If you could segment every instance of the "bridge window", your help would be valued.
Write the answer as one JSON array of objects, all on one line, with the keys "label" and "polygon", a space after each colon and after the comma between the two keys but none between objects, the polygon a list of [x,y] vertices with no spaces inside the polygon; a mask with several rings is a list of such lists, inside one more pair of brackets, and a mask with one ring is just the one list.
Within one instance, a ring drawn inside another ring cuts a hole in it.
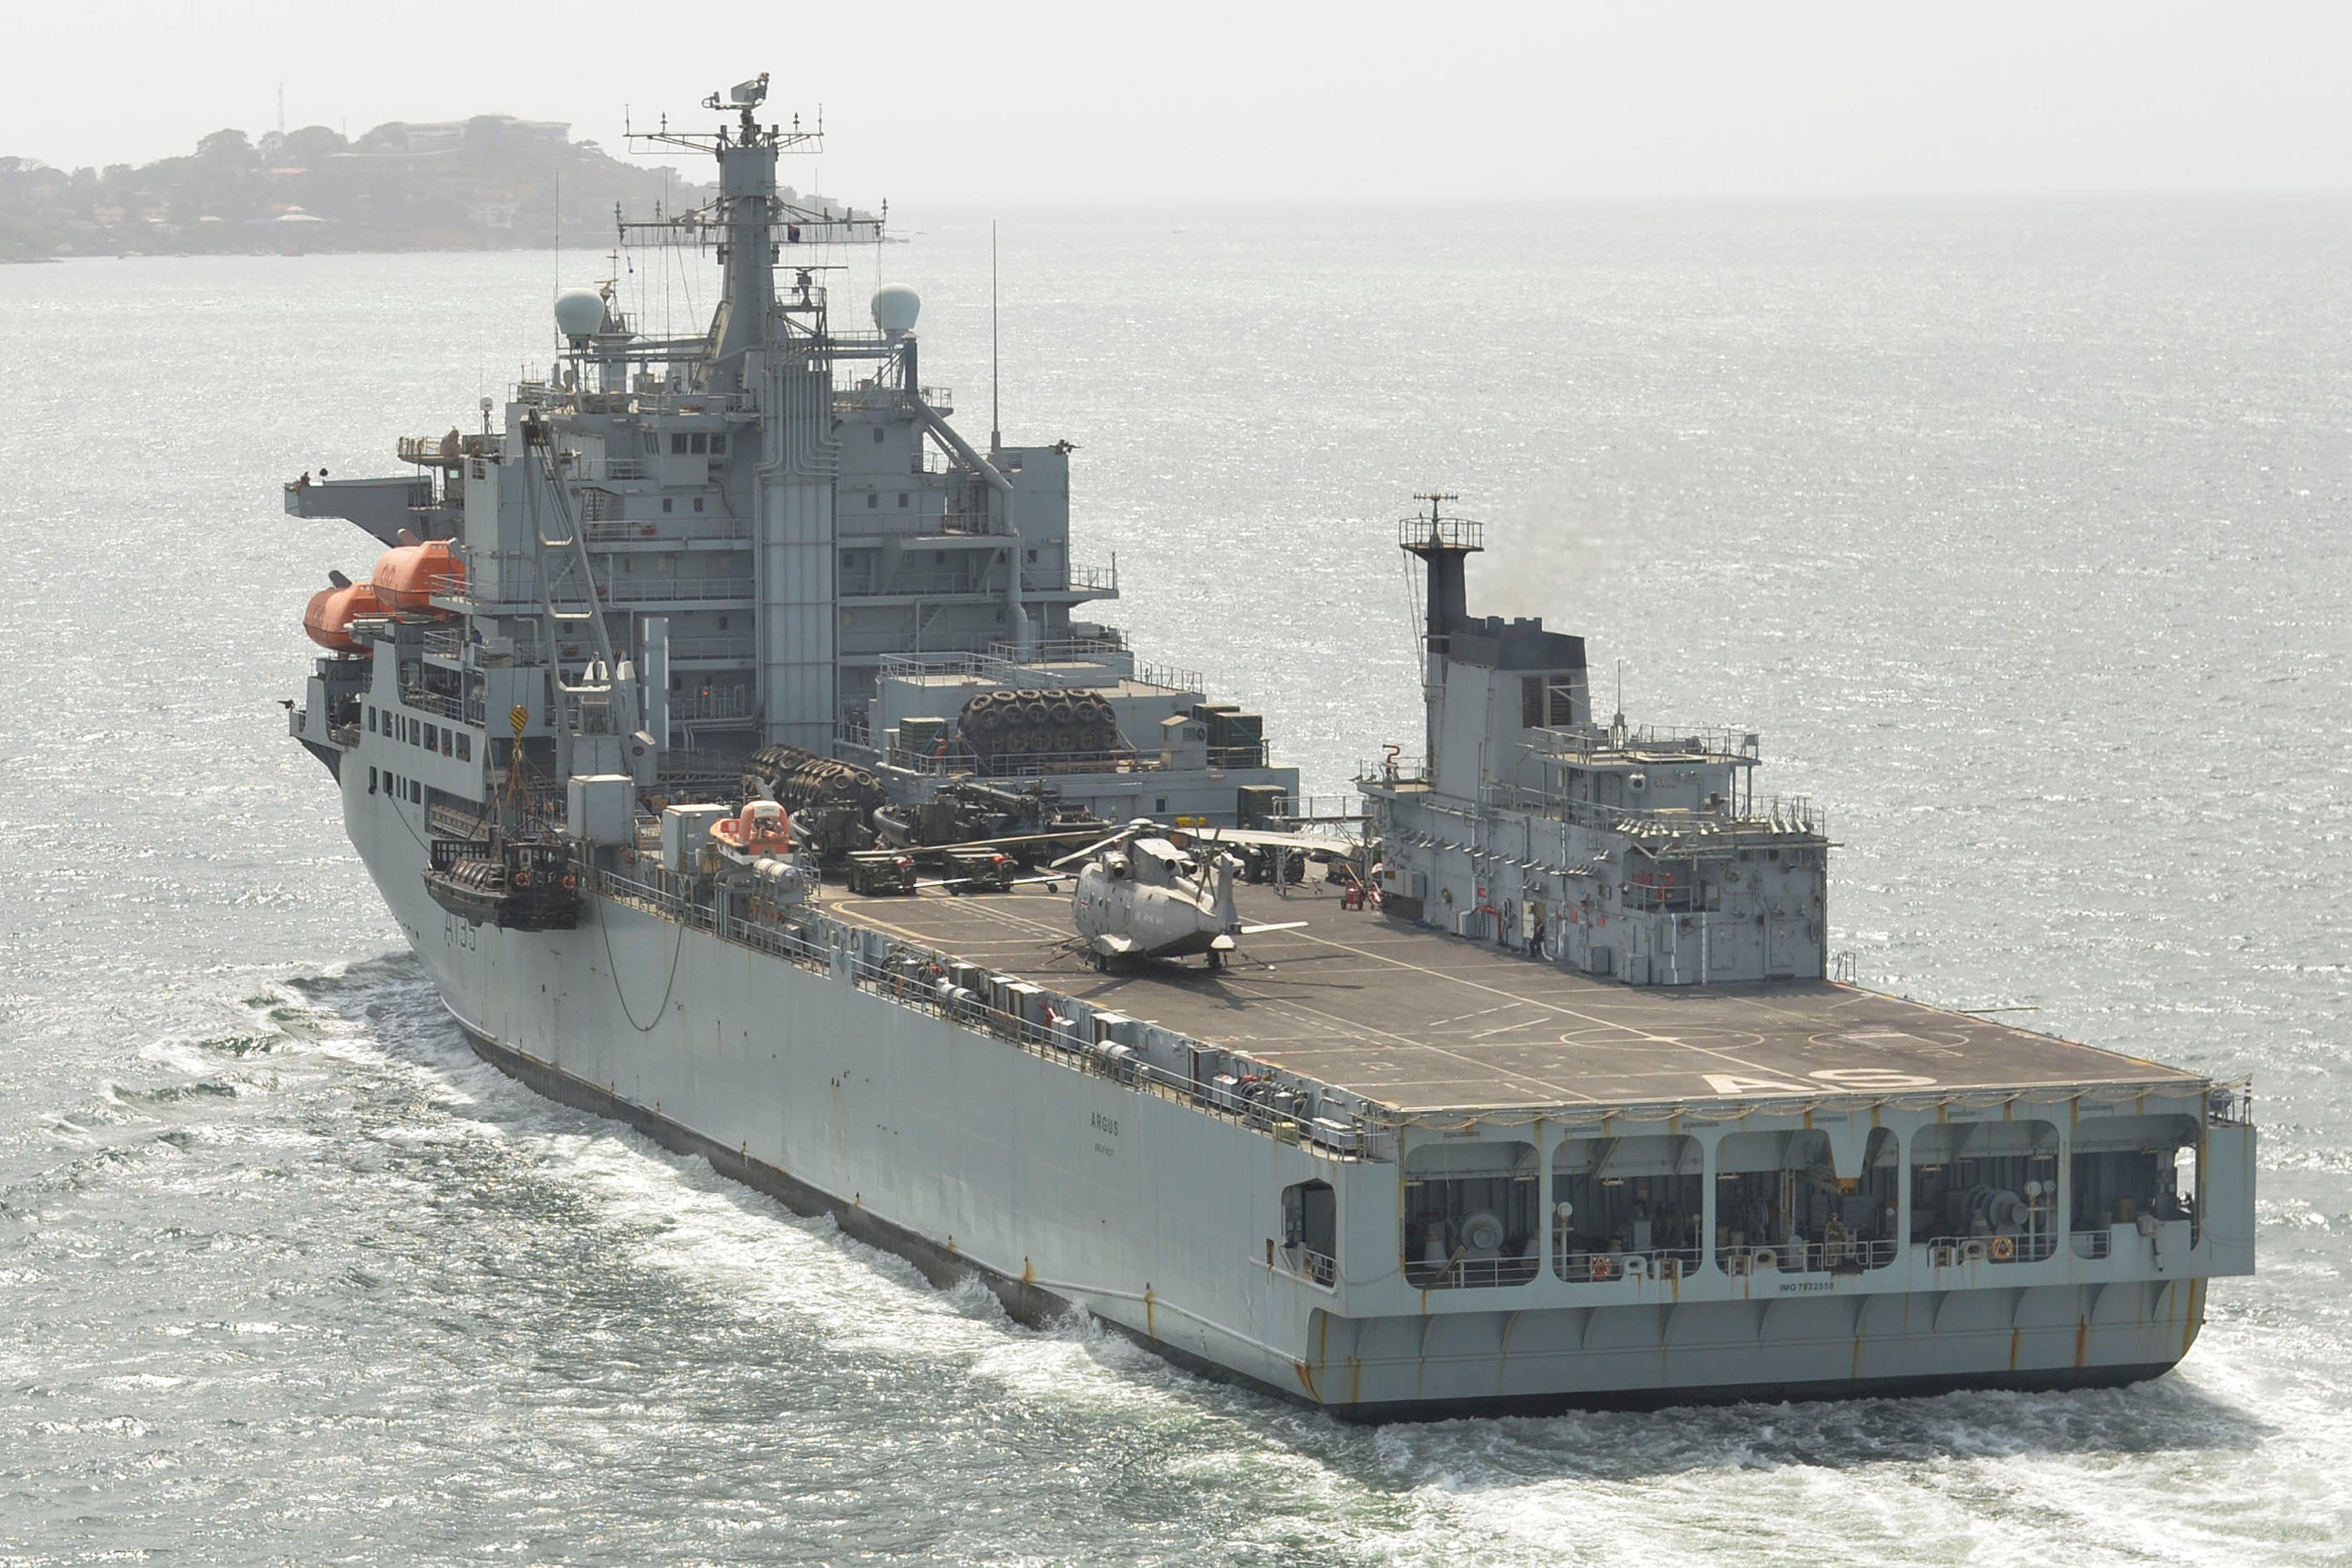
[{"label": "bridge window", "polygon": [[1328,1183],[1316,1181],[1288,1185],[1282,1192],[1282,1239],[1278,1261],[1295,1274],[1328,1288],[1336,1282],[1336,1194]]},{"label": "bridge window", "polygon": [[1403,1264],[1408,1285],[1423,1289],[1518,1285],[1533,1279],[1540,1264],[1538,1157],[1533,1144],[1517,1142],[1495,1143],[1460,1142],[1424,1145],[1408,1154],[1404,1187]]},{"label": "bridge window", "polygon": [[1920,1129],[1911,1139],[1911,1240],[1928,1246],[1931,1262],[1938,1267],[1979,1262],[2002,1264],[2047,1258],[2056,1248],[2059,1132],[2050,1121],[1946,1122]]},{"label": "bridge window", "polygon": [[715,456],[724,455],[726,451],[727,435],[723,432],[716,432],[709,436],[709,453]]},{"label": "bridge window", "polygon": [[671,451],[673,455],[688,455],[687,435],[683,432],[674,432],[671,437]]},{"label": "bridge window", "polygon": [[1554,1161],[1551,1221],[1555,1271],[1562,1279],[1581,1282],[1625,1277],[1677,1278],[1696,1269],[1703,1252],[1704,1149],[1694,1137],[1659,1136],[1566,1139],[1559,1146]]},{"label": "bridge window", "polygon": [[872,438],[875,443],[879,444],[885,440],[886,434],[884,428],[878,425],[872,427]]}]

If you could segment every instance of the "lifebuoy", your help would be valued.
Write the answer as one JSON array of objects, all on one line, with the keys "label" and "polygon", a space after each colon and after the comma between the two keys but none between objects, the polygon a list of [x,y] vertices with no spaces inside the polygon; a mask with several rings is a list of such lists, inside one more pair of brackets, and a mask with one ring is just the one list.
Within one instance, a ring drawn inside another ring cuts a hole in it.
[{"label": "lifebuoy", "polygon": [[512,882],[517,889],[527,889],[530,884],[530,872],[527,869],[519,869],[513,874]]},{"label": "lifebuoy", "polygon": [[1989,1253],[1994,1262],[2006,1262],[2011,1260],[2015,1253],[2014,1239],[2007,1236],[1997,1236],[1991,1241]]},{"label": "lifebuoy", "polygon": [[1588,1274],[1591,1280],[1606,1280],[1613,1277],[1616,1266],[1607,1254],[1596,1254],[1588,1258]]},{"label": "lifebuoy", "polygon": [[567,891],[575,890],[577,887],[577,879],[575,874],[566,872],[561,879],[561,887]]}]

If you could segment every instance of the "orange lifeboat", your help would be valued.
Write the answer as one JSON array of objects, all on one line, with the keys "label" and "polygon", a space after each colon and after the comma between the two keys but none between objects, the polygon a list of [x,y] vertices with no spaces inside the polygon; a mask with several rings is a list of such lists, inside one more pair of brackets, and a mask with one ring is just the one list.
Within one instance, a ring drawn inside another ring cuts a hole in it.
[{"label": "orange lifeboat", "polygon": [[316,594],[310,600],[304,616],[304,631],[316,643],[336,653],[370,651],[352,636],[351,626],[355,618],[383,615],[386,608],[373,584],[354,584],[338,575],[333,585]]},{"label": "orange lifeboat", "polygon": [[386,608],[404,613],[430,613],[433,595],[462,593],[465,566],[448,543],[437,541],[396,546],[378,558],[370,582]]},{"label": "orange lifeboat", "polygon": [[728,847],[750,856],[774,856],[789,854],[791,847],[789,820],[782,807],[772,800],[753,800],[745,805],[738,816],[721,819],[710,825],[711,837]]}]

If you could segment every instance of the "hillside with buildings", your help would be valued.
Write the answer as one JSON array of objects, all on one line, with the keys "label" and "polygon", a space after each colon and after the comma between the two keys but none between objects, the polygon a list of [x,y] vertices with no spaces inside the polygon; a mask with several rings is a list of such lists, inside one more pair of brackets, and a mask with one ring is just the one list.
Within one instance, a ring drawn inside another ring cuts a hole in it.
[{"label": "hillside with buildings", "polygon": [[690,209],[711,194],[670,168],[640,166],[611,157],[593,142],[570,140],[568,124],[487,115],[458,121],[383,124],[352,140],[320,125],[255,138],[225,129],[203,138],[193,153],[150,163],[64,170],[24,158],[0,157],[0,260],[30,260],[81,255],[312,251],[539,248],[561,241],[564,246],[610,244],[616,204],[635,217]]}]

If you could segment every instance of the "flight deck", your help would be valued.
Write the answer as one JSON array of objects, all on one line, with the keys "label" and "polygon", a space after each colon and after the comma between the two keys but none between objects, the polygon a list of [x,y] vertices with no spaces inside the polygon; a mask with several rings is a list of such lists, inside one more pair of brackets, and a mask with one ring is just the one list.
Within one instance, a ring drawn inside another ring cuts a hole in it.
[{"label": "flight deck", "polygon": [[1247,936],[1227,968],[1147,961],[1097,973],[1071,936],[1068,894],[1029,886],[1008,894],[825,899],[832,913],[1085,1001],[1213,1042],[1405,1112],[1780,1096],[1958,1092],[2147,1084],[2177,1092],[2197,1076],[2103,1049],[1840,984],[1814,981],[1677,988],[1634,987],[1576,975],[1558,966],[1367,911],[1345,910],[1336,891],[1312,881],[1283,897],[1260,885],[1238,890],[1243,918],[1254,923],[1305,921],[1304,927]]}]

